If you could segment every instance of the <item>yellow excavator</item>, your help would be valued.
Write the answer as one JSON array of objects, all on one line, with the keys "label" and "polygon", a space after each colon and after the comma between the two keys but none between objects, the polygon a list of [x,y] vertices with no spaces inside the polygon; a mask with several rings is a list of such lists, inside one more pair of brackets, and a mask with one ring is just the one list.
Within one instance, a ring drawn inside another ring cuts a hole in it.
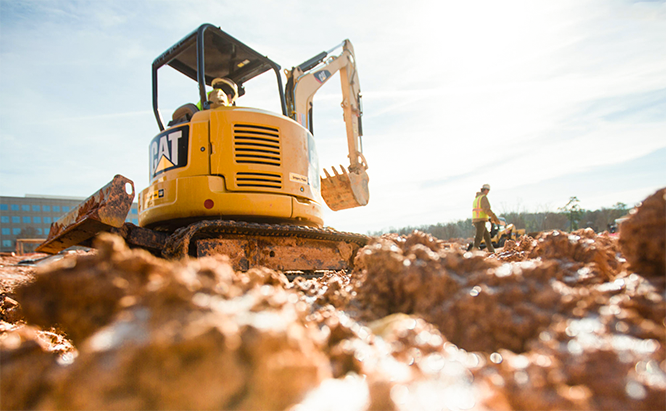
[{"label": "yellow excavator", "polygon": [[[369,198],[367,164],[362,151],[362,111],[360,87],[353,46],[349,40],[284,72],[287,83],[283,86],[279,65],[213,25],[203,24],[154,60],[152,67],[153,110],[160,132],[149,143],[150,185],[138,194],[138,226],[124,222],[134,199],[134,182],[120,175],[52,225],[48,239],[37,248],[39,252],[55,253],[74,245],[90,245],[92,237],[103,230],[120,234],[131,247],[143,248],[167,258],[228,254],[235,269],[244,270],[256,265],[288,271],[295,270],[312,271],[350,268],[357,249],[367,243],[367,237],[323,227],[323,202],[334,211],[367,205]],[[338,72],[342,88],[342,107],[346,128],[349,164],[320,175],[313,128],[313,98],[318,89]],[[158,106],[158,71],[166,65],[195,81],[198,86],[199,105],[187,103],[175,110],[166,127]],[[241,106],[238,101],[245,93],[245,83],[271,70],[275,73],[282,114]]]}]

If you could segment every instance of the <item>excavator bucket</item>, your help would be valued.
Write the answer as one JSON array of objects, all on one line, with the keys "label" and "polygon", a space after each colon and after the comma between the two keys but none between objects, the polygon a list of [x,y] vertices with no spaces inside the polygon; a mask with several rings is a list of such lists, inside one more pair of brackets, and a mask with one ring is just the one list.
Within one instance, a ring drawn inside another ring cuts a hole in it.
[{"label": "excavator bucket", "polygon": [[332,166],[333,176],[325,169],[324,170],[326,177],[321,179],[321,193],[327,205],[331,210],[335,211],[367,205],[369,200],[369,190],[368,186],[369,178],[368,174],[363,169],[359,172],[347,172],[345,168],[341,165],[341,174]]},{"label": "excavator bucket", "polygon": [[71,246],[79,244],[93,237],[99,232],[121,227],[124,223],[129,212],[135,195],[133,182],[121,175],[116,175],[111,182],[63,216],[56,222],[52,223],[48,237],[45,242],[36,248],[37,252],[54,254]]}]

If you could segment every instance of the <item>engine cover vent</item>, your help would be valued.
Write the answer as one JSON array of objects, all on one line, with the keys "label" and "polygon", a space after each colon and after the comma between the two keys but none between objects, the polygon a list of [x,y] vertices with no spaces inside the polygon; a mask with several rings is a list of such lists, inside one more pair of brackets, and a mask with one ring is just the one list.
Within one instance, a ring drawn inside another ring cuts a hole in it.
[{"label": "engine cover vent", "polygon": [[281,167],[281,148],[279,131],[277,128],[247,124],[234,124],[234,158],[237,164],[251,164]]},{"label": "engine cover vent", "polygon": [[280,189],[282,188],[282,179],[280,174],[252,172],[238,172],[236,175],[236,186],[244,188],[257,188]]}]

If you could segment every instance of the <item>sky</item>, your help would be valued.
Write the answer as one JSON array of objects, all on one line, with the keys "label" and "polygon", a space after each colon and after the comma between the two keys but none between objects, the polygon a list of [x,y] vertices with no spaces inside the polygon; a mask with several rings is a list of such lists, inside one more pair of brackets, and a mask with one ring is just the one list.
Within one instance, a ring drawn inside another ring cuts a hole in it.
[{"label": "sky", "polygon": [[[34,194],[88,197],[119,173],[133,180],[139,191],[148,185],[148,144],[159,130],[151,109],[151,64],[155,58],[202,23],[211,23],[288,69],[349,38],[354,46],[363,99],[363,147],[370,178],[370,203],[364,207],[336,212],[325,210],[325,225],[341,230],[361,233],[458,221],[470,217],[473,198],[482,184],[491,184],[489,199],[495,213],[555,211],[575,195],[584,209],[609,208],[619,202],[633,206],[666,184],[666,1],[587,0],[530,1],[408,1],[202,0],[90,1],[56,0],[0,0],[0,196]],[[336,76],[315,95],[315,135],[321,167],[348,164],[339,81]],[[262,75],[237,104],[279,111],[274,75],[268,81]],[[170,88],[159,101],[165,115],[187,100],[196,100],[196,84],[175,74],[165,78]]]}]

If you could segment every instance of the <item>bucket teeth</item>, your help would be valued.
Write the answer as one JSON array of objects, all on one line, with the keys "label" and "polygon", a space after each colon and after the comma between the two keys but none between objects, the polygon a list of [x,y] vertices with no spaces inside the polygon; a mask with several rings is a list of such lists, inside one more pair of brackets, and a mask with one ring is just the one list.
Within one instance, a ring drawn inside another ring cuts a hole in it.
[{"label": "bucket teeth", "polygon": [[344,166],[340,165],[340,171],[337,170],[335,166],[331,167],[333,174],[332,176],[325,168],[324,171],[325,177],[321,177],[321,193],[328,207],[334,211],[362,206],[367,204],[368,195],[367,192],[367,183],[368,179],[367,175],[364,171],[360,173],[348,173]]}]

